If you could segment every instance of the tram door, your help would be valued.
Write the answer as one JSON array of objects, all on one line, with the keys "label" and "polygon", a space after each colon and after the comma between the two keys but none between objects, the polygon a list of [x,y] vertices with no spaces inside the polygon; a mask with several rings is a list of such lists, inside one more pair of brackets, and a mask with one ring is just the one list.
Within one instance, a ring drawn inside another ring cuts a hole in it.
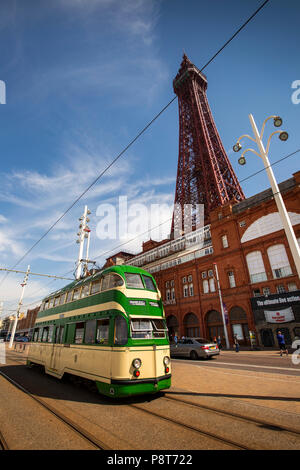
[{"label": "tram door", "polygon": [[58,326],[56,327],[55,336],[55,342],[52,346],[52,348],[49,367],[52,369],[59,369],[61,352],[62,351],[62,347],[64,331],[64,326]]}]

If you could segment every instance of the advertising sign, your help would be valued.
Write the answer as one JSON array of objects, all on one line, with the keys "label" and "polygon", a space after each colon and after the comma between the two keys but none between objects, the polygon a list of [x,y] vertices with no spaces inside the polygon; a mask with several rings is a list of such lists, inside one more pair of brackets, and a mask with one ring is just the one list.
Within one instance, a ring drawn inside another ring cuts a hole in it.
[{"label": "advertising sign", "polygon": [[281,310],[276,311],[276,310],[272,311],[264,310],[265,317],[267,322],[270,323],[282,323],[289,322],[295,320],[293,312],[291,307],[289,307],[289,308]]}]

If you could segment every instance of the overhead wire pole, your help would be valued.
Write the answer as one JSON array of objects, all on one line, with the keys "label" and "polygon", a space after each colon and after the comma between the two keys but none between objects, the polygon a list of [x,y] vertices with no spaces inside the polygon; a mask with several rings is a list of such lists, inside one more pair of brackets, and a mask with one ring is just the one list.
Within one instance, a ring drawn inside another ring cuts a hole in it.
[{"label": "overhead wire pole", "polygon": [[10,340],[9,345],[9,349],[11,349],[13,345],[14,338],[18,320],[20,315],[20,311],[24,294],[25,288],[26,287],[29,274],[30,270],[30,265],[28,265],[28,266],[22,285],[21,283],[22,289],[20,299],[18,305],[17,311],[15,317]]},{"label": "overhead wire pole", "polygon": [[[111,162],[96,178],[73,202],[65,211],[49,228],[27,251],[17,262],[13,267],[13,268],[17,266],[37,245],[43,239],[47,236],[47,235],[57,224],[75,205],[101,178],[119,159],[146,131],[163,113],[176,99],[178,97],[176,96],[170,100],[161,110],[129,143]],[[211,58],[200,70],[201,73],[228,45],[246,26],[270,0],[265,0],[254,12],[222,46]],[[8,272],[0,282],[0,286],[4,282],[9,273]]]}]

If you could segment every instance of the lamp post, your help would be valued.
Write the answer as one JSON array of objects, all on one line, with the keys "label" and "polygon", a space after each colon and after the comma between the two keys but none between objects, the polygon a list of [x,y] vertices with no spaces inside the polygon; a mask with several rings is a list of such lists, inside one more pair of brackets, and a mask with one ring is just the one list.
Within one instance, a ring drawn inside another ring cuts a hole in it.
[{"label": "lamp post", "polygon": [[268,120],[273,119],[274,127],[280,127],[282,124],[282,119],[278,116],[270,116],[264,120],[260,134],[258,130],[252,114],[249,114],[250,123],[254,134],[254,138],[246,134],[241,136],[233,147],[234,152],[240,151],[242,147],[239,141],[243,138],[246,137],[253,141],[258,145],[259,153],[250,147],[244,150],[238,161],[243,166],[246,162],[244,154],[249,151],[259,156],[263,161],[269,179],[273,194],[281,219],[297,271],[299,277],[300,279],[300,249],[286,208],[268,158],[268,154],[272,135],[279,134],[279,140],[286,141],[288,138],[288,132],[278,130],[271,133],[268,139],[266,149],[265,148],[262,139],[266,123]]}]

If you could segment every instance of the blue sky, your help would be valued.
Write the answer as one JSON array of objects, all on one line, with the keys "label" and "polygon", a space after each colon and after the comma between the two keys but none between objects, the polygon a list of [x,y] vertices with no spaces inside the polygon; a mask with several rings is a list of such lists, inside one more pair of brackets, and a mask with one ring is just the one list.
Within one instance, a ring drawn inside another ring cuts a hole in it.
[{"label": "blue sky", "polygon": [[[6,105],[0,105],[1,141],[0,233],[0,266],[12,267],[19,259],[105,167],[129,142],[173,97],[172,81],[178,70],[184,50],[195,65],[201,68],[262,2],[254,0],[217,0],[213,2],[170,0],[55,0],[50,2],[35,0],[2,0],[0,8],[0,79],[6,83]],[[258,125],[270,114],[280,114],[284,120],[284,127],[289,133],[289,139],[285,144],[275,138],[271,145],[270,158],[273,162],[299,148],[299,124],[300,104],[292,104],[292,81],[300,80],[299,57],[299,24],[300,5],[297,0],[271,0],[222,53],[204,70],[208,80],[208,98],[219,133],[237,176],[241,180],[262,168],[262,162],[250,153],[245,167],[238,166],[232,146],[240,135],[251,132],[248,114],[253,113]],[[78,219],[86,203],[92,211],[91,223],[92,233],[91,258],[117,246],[120,240],[101,240],[96,236],[97,208],[102,203],[116,204],[119,196],[127,195],[129,203],[173,203],[178,153],[178,110],[177,99],[149,129],[28,256],[18,267],[25,270],[28,263],[35,272],[63,274],[73,269],[77,254],[76,236]],[[11,274],[0,287],[0,297],[6,309],[15,307],[22,277]],[[23,304],[31,302],[59,287],[62,283],[31,278]],[[298,154],[273,167],[278,182],[289,178],[300,167]],[[261,174],[241,184],[247,197],[266,189],[269,185],[266,174]],[[122,249],[139,250],[142,237]],[[171,226],[166,223],[161,236],[166,236]],[[167,219],[167,211],[162,211],[160,222]]]}]

